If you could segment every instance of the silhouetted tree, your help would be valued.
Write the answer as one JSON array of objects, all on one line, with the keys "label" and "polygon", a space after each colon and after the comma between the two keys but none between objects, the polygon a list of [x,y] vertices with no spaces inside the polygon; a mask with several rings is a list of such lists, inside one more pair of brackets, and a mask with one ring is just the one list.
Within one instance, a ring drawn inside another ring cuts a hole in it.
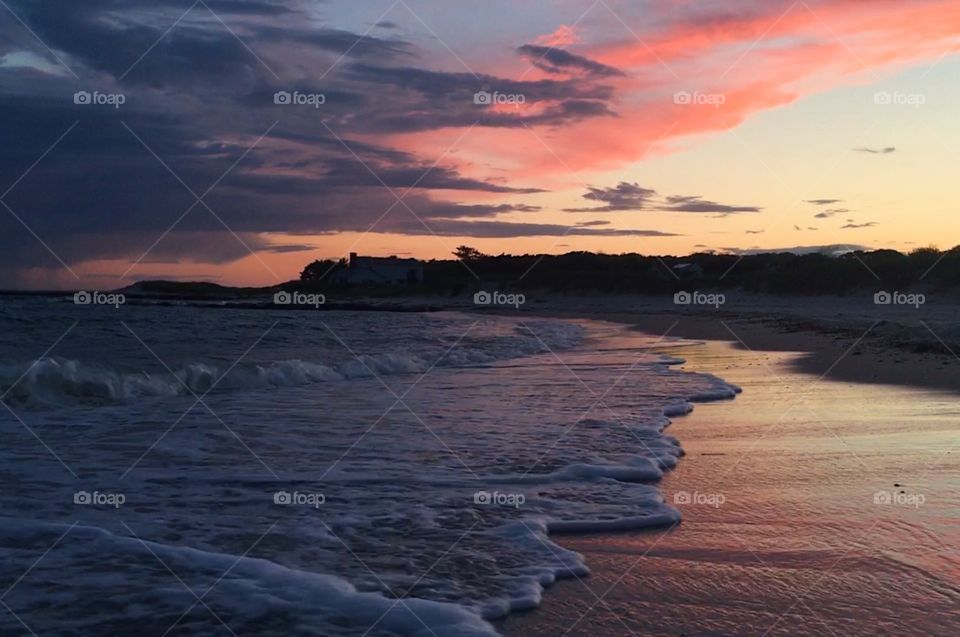
[{"label": "silhouetted tree", "polygon": [[338,262],[329,259],[321,260],[317,260],[307,265],[301,273],[300,277],[301,281],[320,282],[339,269],[346,267],[346,259],[341,258]]},{"label": "silhouetted tree", "polygon": [[464,245],[457,247],[453,253],[459,260],[467,262],[477,261],[487,256],[475,248]]}]

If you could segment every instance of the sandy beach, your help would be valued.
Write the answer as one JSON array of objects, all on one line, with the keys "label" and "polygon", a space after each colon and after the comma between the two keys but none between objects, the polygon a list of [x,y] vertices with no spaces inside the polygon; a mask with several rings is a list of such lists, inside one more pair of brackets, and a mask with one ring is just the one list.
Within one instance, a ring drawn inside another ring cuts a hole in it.
[{"label": "sandy beach", "polygon": [[960,330],[956,317],[960,315],[960,305],[951,299],[931,295],[921,307],[875,305],[871,296],[777,296],[728,293],[721,306],[677,306],[671,297],[631,295],[576,296],[554,295],[533,295],[521,311],[555,317],[588,318],[625,323],[649,334],[730,342],[747,351],[793,352],[799,354],[785,362],[790,369],[831,379],[862,383],[889,384],[960,391]]},{"label": "sandy beach", "polygon": [[855,335],[856,328],[840,331],[788,329],[786,318],[691,316],[616,313],[605,316],[631,323],[652,334],[714,339],[683,348],[686,369],[709,372],[744,387],[736,401],[701,405],[688,417],[675,419],[669,432],[680,439],[688,455],[661,483],[665,499],[683,512],[683,523],[667,531],[560,537],[559,543],[586,556],[591,576],[557,583],[538,610],[502,621],[499,628],[506,635],[891,635],[948,635],[960,629],[960,562],[956,549],[960,536],[957,459],[958,407],[955,392],[957,362],[948,354],[917,353],[885,345],[881,335]]}]

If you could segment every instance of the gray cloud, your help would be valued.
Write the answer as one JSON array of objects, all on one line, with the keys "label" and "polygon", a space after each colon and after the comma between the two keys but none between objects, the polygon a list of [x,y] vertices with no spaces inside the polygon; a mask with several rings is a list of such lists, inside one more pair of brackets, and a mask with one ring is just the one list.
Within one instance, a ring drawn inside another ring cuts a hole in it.
[{"label": "gray cloud", "polygon": [[621,182],[617,186],[604,188],[588,187],[588,191],[582,197],[588,200],[606,204],[598,207],[566,208],[564,212],[610,212],[648,209],[667,212],[716,213],[723,217],[729,214],[759,212],[761,208],[754,206],[731,206],[704,199],[699,196],[668,196],[661,199],[656,190],[642,187],[637,183]]},{"label": "gray cloud", "polygon": [[585,208],[578,208],[564,209],[568,212],[595,212],[616,211],[637,210],[644,209],[649,201],[657,194],[655,190],[644,188],[635,183],[621,182],[617,186],[605,188],[589,187],[587,192],[582,197],[586,200],[607,204],[601,207]]},{"label": "gray cloud", "polygon": [[580,72],[589,75],[602,77],[621,76],[625,74],[620,70],[558,48],[527,44],[517,48],[520,55],[527,58],[538,68],[550,73]]},{"label": "gray cloud", "polygon": [[275,253],[292,253],[314,251],[317,247],[305,244],[279,244],[277,245],[272,245],[262,248],[262,250]]},{"label": "gray cloud", "polygon": [[754,206],[734,206],[726,205],[703,199],[699,196],[668,196],[666,199],[666,205],[658,210],[682,212],[709,213],[722,213],[723,215],[737,213],[745,213],[760,212],[761,208]]},{"label": "gray cloud", "polygon": [[852,149],[857,152],[861,152],[871,154],[889,154],[894,152],[897,150],[896,147],[886,147],[877,149],[873,148],[865,147],[860,147]]},{"label": "gray cloud", "polygon": [[837,208],[835,209],[828,209],[814,215],[815,218],[825,219],[830,218],[837,214],[841,214],[850,212],[852,210],[845,208]]}]

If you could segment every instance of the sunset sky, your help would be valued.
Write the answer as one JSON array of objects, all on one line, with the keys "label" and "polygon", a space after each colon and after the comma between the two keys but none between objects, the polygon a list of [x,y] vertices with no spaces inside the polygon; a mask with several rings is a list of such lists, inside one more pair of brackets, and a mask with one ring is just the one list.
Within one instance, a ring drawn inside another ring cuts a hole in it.
[{"label": "sunset sky", "polygon": [[714,2],[635,0],[488,0],[482,3],[432,0],[84,0],[3,0],[0,7],[0,166],[0,288],[114,288],[147,278],[201,279],[231,284],[270,284],[296,277],[307,261],[350,253],[444,258],[464,242],[490,253],[595,251],[657,254],[830,246],[900,249],[960,244],[960,218],[955,214],[952,189],[960,154],[960,4],[954,0],[741,0]]}]

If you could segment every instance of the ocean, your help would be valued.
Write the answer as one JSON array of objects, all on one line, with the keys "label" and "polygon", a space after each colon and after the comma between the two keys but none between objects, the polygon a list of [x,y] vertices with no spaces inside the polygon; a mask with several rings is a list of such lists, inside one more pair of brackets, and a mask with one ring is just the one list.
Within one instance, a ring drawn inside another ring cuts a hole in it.
[{"label": "ocean", "polygon": [[0,633],[51,634],[475,636],[497,635],[489,620],[538,605],[545,589],[558,578],[587,575],[590,564],[550,539],[560,534],[662,527],[678,524],[681,514],[663,500],[656,483],[683,456],[680,443],[664,431],[672,419],[690,412],[694,402],[734,398],[739,389],[713,376],[682,371],[669,349],[685,341],[653,337],[610,323],[485,314],[252,310],[179,304],[75,305],[71,299],[10,297],[0,307],[0,386],[3,428],[0,552],[8,589],[0,598]]}]

